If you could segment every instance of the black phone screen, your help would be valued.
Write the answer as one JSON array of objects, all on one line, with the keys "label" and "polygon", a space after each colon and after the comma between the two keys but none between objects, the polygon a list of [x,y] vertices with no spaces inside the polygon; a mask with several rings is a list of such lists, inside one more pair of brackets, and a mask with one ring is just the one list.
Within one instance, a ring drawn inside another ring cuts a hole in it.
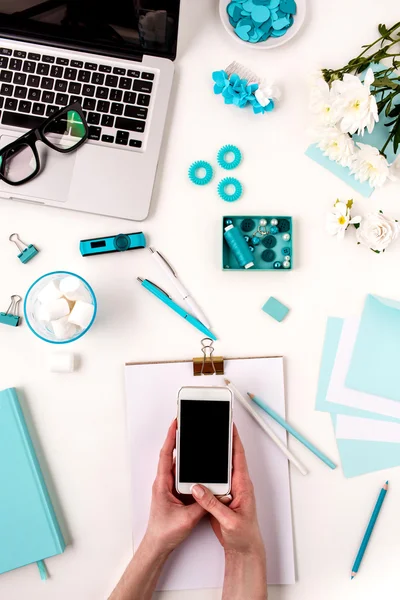
[{"label": "black phone screen", "polygon": [[180,405],[180,432],[179,465],[179,481],[186,483],[228,483],[229,461],[230,408],[230,401],[200,400],[188,400],[182,399]]}]

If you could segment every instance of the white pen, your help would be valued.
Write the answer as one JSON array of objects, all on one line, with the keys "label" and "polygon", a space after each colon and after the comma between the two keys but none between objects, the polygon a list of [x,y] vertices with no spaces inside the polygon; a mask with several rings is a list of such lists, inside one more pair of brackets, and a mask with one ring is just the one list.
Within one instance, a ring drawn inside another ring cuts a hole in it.
[{"label": "white pen", "polygon": [[211,326],[208,320],[200,308],[179,279],[175,271],[162,254],[158,251],[150,247],[149,249],[153,257],[171,280],[179,293],[190,308],[193,314],[206,328],[210,329]]}]

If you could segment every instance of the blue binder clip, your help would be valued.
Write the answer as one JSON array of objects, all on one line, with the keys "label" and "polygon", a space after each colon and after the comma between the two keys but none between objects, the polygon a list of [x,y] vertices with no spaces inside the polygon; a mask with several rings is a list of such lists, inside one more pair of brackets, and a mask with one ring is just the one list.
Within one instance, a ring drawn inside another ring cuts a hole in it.
[{"label": "blue binder clip", "polygon": [[21,262],[25,264],[31,260],[37,253],[38,255],[38,250],[32,244],[28,245],[22,242],[17,233],[10,234],[9,240],[14,243],[15,243],[20,253],[19,253],[18,257]]},{"label": "blue binder clip", "polygon": [[10,305],[5,313],[0,311],[0,324],[8,325],[14,327],[18,326],[20,319],[18,315],[18,305],[22,298],[18,295],[11,295],[11,301]]}]

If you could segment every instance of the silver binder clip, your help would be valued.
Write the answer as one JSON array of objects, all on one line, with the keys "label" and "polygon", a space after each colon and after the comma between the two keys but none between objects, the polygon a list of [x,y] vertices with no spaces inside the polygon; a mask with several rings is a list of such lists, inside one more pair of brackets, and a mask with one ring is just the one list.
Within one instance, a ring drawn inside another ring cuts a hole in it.
[{"label": "silver binder clip", "polygon": [[201,340],[203,357],[193,359],[193,376],[210,375],[224,375],[224,361],[223,357],[213,357],[214,350],[212,338],[205,338]]}]

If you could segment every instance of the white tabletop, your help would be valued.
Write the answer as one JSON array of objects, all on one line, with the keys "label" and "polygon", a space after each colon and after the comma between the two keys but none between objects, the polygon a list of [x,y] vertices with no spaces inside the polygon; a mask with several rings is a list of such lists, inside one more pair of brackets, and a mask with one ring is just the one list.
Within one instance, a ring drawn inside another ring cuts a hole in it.
[{"label": "white tabletop", "polygon": [[[357,54],[360,45],[375,40],[377,23],[394,24],[399,17],[397,0],[337,0],[333,2],[310,2],[304,28],[292,42],[276,50],[260,52],[239,45],[226,34],[219,20],[216,0],[182,1],[180,44],[176,77],[150,217],[143,224],[0,201],[1,301],[5,310],[10,294],[24,294],[32,281],[49,270],[66,269],[79,273],[93,285],[99,301],[99,314],[92,332],[69,348],[81,356],[81,369],[72,375],[51,375],[45,363],[53,348],[33,336],[25,324],[16,329],[1,327],[0,389],[13,385],[23,390],[35,428],[40,458],[63,530],[69,543],[65,553],[46,562],[52,577],[47,583],[41,582],[35,565],[0,575],[0,597],[9,600],[99,600],[107,597],[131,557],[131,509],[124,398],[124,362],[188,358],[199,354],[199,337],[194,329],[149,298],[136,281],[136,276],[147,276],[163,285],[166,281],[146,250],[82,259],[78,240],[143,229],[151,242],[167,256],[210,319],[218,336],[217,355],[284,355],[286,359],[287,404],[290,421],[334,459],[339,459],[329,415],[313,410],[326,316],[359,314],[367,292],[399,298],[398,269],[399,245],[379,256],[356,244],[352,235],[339,245],[325,233],[325,214],[336,197],[355,197],[357,214],[380,208],[400,218],[399,189],[393,183],[366,200],[353,193],[347,186],[304,156],[309,118],[307,76],[317,66],[338,67]],[[270,600],[318,600],[394,598],[399,588],[400,522],[398,518],[399,469],[345,480],[339,467],[334,473],[293,441],[289,443],[312,471],[306,478],[291,469],[293,514],[298,580],[295,586],[270,589]],[[237,273],[221,271],[221,216],[232,211],[238,214],[289,214],[295,218],[295,270],[283,273]],[[227,106],[212,93],[211,72],[225,67],[234,59],[283,86],[283,99],[275,112],[262,116]],[[216,182],[225,174],[218,169],[215,181],[204,188],[192,186],[185,173],[194,159],[215,160],[217,150],[226,143],[238,144],[245,158],[237,174],[245,186],[244,196],[234,207],[225,203],[216,195]],[[392,486],[360,574],[352,583],[349,571],[378,491],[387,477]],[[28,265],[20,264],[8,237],[14,230],[41,251]],[[284,323],[273,322],[260,308],[272,294],[292,309]],[[217,600],[220,590],[159,594],[163,600]]]}]

